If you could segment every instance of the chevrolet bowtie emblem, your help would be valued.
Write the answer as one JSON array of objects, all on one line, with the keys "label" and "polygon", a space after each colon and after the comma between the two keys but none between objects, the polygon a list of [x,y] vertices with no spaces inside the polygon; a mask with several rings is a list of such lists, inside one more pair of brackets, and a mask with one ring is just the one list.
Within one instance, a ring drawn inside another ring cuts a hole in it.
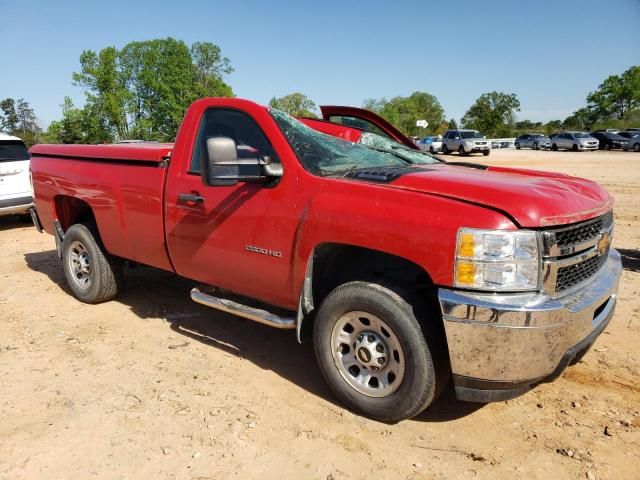
[{"label": "chevrolet bowtie emblem", "polygon": [[601,236],[600,240],[599,240],[597,245],[598,253],[601,255],[605,254],[608,250],[611,242],[611,239],[609,234],[605,232]]}]

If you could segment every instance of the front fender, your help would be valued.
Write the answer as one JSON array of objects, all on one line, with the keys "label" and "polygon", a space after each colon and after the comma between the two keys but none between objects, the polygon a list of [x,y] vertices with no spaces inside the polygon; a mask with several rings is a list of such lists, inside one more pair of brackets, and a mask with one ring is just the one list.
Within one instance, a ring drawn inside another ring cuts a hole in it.
[{"label": "front fender", "polygon": [[333,243],[362,247],[401,257],[418,265],[426,271],[435,285],[452,286],[456,237],[460,227],[515,229],[515,225],[499,212],[477,205],[424,193],[390,188],[380,184],[340,179],[324,178],[317,182],[317,189],[309,186],[310,194],[300,224],[296,238],[294,268],[292,273],[293,297],[299,299],[311,255],[316,247],[324,243]]}]

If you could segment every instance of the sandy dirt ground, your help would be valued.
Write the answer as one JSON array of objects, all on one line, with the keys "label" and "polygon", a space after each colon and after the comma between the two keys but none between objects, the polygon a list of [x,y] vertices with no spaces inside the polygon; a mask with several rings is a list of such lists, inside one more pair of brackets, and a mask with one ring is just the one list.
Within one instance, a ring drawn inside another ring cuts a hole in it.
[{"label": "sandy dirt ground", "polygon": [[614,246],[623,254],[624,266],[618,308],[613,321],[583,361],[567,370],[556,382],[542,385],[516,400],[485,405],[460,403],[447,394],[417,418],[391,426],[359,417],[342,408],[325,385],[317,369],[310,344],[297,345],[293,333],[278,331],[193,304],[187,296],[192,282],[148,268],[129,269],[126,288],[116,300],[97,306],[82,305],[69,294],[51,236],[38,234],[33,227],[16,219],[0,218],[0,479],[327,479],[543,479],[640,479],[640,153],[586,153],[497,150],[488,158],[473,156],[475,162],[562,171],[602,182],[616,198]]}]

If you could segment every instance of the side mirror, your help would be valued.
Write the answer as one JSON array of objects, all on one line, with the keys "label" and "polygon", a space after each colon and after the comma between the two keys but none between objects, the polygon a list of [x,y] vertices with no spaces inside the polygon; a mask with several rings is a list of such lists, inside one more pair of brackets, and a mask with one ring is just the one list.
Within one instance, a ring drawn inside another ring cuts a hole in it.
[{"label": "side mirror", "polygon": [[278,163],[271,163],[271,158],[267,156],[261,157],[238,159],[237,145],[233,139],[226,137],[213,137],[206,140],[207,154],[207,161],[202,169],[202,180],[205,185],[212,186],[231,186],[241,182],[253,182],[257,183],[266,182],[271,179],[281,177],[283,173],[282,165]]}]

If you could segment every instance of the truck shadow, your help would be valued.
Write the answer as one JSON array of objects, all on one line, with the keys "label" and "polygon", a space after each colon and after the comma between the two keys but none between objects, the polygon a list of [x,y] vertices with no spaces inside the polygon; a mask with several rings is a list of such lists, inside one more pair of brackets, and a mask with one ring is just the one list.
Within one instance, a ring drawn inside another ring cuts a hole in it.
[{"label": "truck shadow", "polygon": [[[272,371],[285,379],[340,408],[345,408],[335,397],[324,381],[316,364],[312,347],[309,342],[301,345],[297,342],[294,331],[281,331],[194,303],[189,299],[188,292],[197,283],[171,273],[148,267],[136,267],[126,269],[125,284],[121,294],[113,300],[126,306],[141,320],[153,320],[162,319],[168,322],[172,331],[185,337],[187,342],[197,342],[249,361],[260,368]],[[457,401],[448,390],[427,410],[413,420],[427,422],[444,422],[466,416],[481,408],[483,404],[472,404]],[[62,268],[54,250],[44,252],[28,253],[24,257],[29,268],[47,275],[61,290],[70,295]]]},{"label": "truck shadow", "polygon": [[623,269],[632,272],[640,272],[640,251],[635,249],[617,249],[621,256],[621,258]]}]

